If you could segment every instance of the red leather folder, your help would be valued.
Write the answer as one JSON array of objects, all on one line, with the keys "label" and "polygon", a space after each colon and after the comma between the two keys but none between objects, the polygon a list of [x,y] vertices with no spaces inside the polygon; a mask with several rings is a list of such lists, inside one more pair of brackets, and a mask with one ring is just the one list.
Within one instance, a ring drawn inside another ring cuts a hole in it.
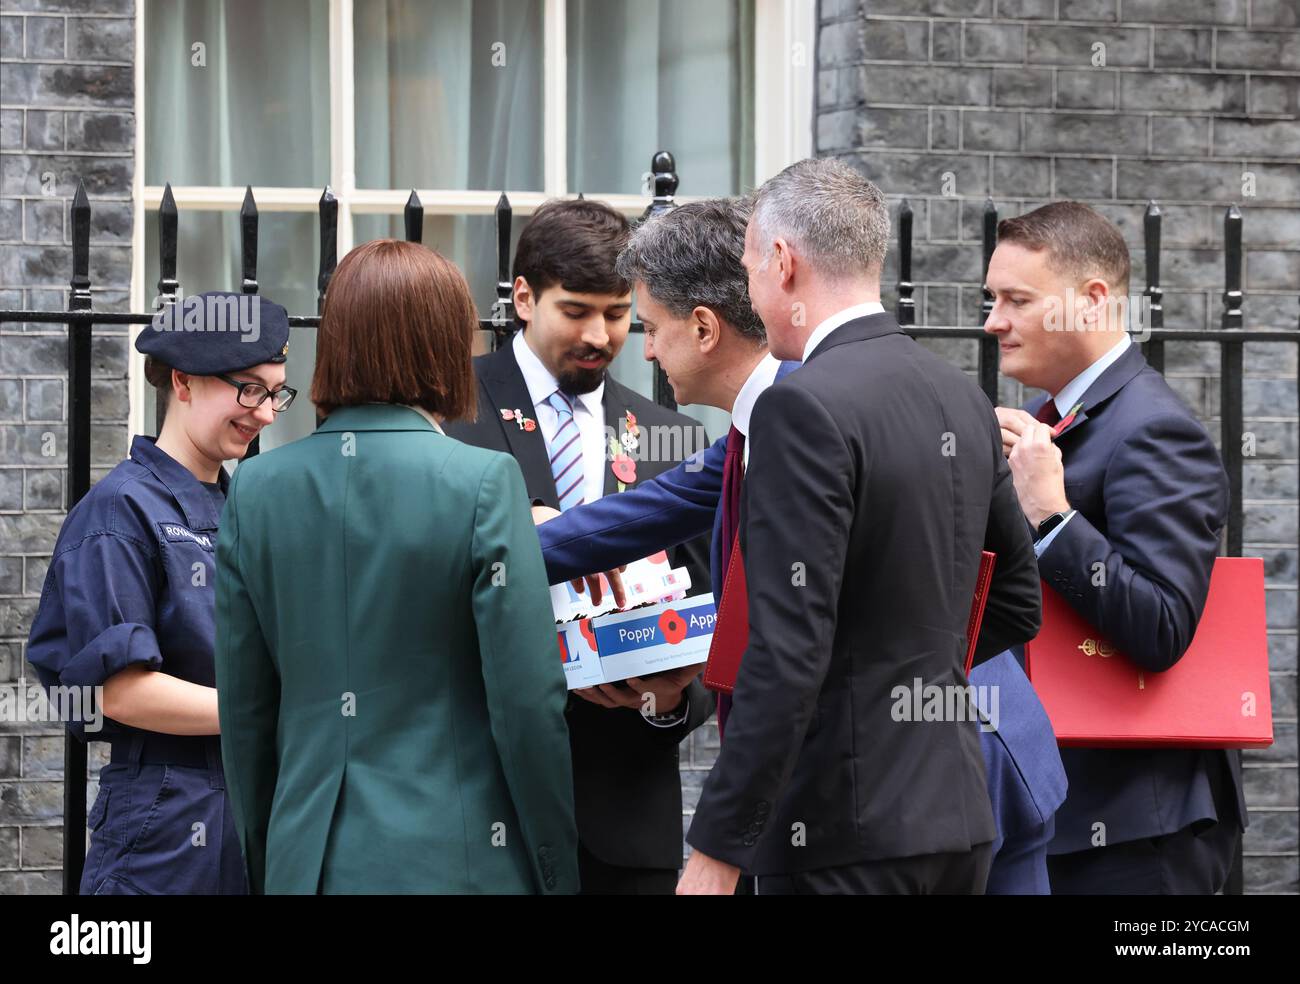
[{"label": "red leather folder", "polygon": [[[702,681],[707,688],[729,694],[733,693],[742,657],[748,642],[748,602],[744,568],[737,534],[731,553],[727,571],[724,579],[712,641]],[[974,658],[979,629],[986,604],[996,555],[982,550],[975,592],[968,619],[965,673],[969,676]]]},{"label": "red leather folder", "polygon": [[1026,670],[1049,716],[1061,747],[1171,747],[1242,748],[1267,747],[1273,742],[1266,630],[1263,561],[1259,558],[1218,558],[1213,567],[1207,602],[1190,647],[1173,667],[1162,672],[1144,671],[1129,660],[1075,612],[1063,598],[1043,583],[1043,623],[1038,637],[1026,646]]},{"label": "red leather folder", "polygon": [[967,633],[967,649],[964,672],[968,678],[972,670],[978,636],[988,598],[988,594],[997,554],[987,551],[981,551],[981,556],[974,596],[968,620]]}]

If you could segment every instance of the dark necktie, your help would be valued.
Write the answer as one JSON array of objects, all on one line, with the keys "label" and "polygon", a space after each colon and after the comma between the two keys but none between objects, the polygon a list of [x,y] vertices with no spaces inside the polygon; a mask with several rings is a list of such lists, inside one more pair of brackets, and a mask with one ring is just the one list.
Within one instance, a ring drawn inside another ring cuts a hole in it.
[{"label": "dark necktie", "polygon": [[745,437],[734,425],[729,430],[724,461],[721,500],[722,514],[721,534],[722,538],[720,558],[723,572],[727,567],[738,528],[740,511],[740,495],[744,471],[743,456]]},{"label": "dark necktie", "polygon": [[[740,496],[744,472],[744,456],[745,435],[733,425],[729,430],[724,463],[721,499],[722,519],[720,531],[721,541],[719,558],[723,575],[727,570],[736,541],[740,512]],[[720,741],[732,702],[730,694],[722,693],[718,696],[717,715]]]}]

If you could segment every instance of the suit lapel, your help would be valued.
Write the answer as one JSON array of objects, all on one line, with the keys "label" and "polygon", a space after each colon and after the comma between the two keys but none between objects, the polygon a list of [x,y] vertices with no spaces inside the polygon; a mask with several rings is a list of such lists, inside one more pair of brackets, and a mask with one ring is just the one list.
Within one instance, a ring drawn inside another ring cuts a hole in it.
[{"label": "suit lapel", "polygon": [[536,421],[536,410],[514,355],[512,346],[507,344],[484,359],[480,377],[487,405],[481,412],[492,414],[503,431],[509,451],[520,466],[530,497],[556,501],[558,496],[550,466],[548,450],[539,424],[531,431],[520,428],[518,420],[504,420],[502,410],[521,411],[525,417]]}]

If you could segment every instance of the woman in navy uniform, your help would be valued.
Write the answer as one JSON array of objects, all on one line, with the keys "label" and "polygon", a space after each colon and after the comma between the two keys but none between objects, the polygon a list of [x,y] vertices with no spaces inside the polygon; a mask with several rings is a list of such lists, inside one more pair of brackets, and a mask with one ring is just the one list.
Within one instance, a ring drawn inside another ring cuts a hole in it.
[{"label": "woman in navy uniform", "polygon": [[102,687],[102,732],[87,735],[84,721],[68,721],[68,728],[81,739],[111,742],[110,763],[101,770],[99,793],[88,817],[91,843],[80,887],[81,894],[244,894],[248,887],[225,787],[221,758],[214,662],[216,535],[229,479],[221,462],[243,458],[257,433],[292,402],[296,391],[284,386],[289,321],[283,307],[254,295],[212,292],[183,299],[170,322],[159,319],[140,333],[135,347],[146,355],[146,375],[168,407],[159,438],[134,437],[128,458],[103,477],[68,514],[55,546],[29,642],[28,656],[46,687]]}]

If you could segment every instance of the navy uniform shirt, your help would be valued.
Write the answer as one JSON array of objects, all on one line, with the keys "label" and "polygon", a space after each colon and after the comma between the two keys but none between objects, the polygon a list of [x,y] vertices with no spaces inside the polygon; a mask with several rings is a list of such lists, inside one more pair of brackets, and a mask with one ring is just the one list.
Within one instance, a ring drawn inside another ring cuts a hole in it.
[{"label": "navy uniform shirt", "polygon": [[[135,437],[128,458],[100,480],[68,514],[56,543],[29,640],[28,655],[44,686],[97,686],[128,666],[139,664],[203,686],[214,687],[215,596],[214,591],[216,532],[229,479],[223,469],[217,483],[206,486],[176,460],[157,448],[153,437]],[[103,731],[90,738],[111,741],[134,730],[105,719]],[[80,722],[68,724],[79,737],[87,737]]]}]

